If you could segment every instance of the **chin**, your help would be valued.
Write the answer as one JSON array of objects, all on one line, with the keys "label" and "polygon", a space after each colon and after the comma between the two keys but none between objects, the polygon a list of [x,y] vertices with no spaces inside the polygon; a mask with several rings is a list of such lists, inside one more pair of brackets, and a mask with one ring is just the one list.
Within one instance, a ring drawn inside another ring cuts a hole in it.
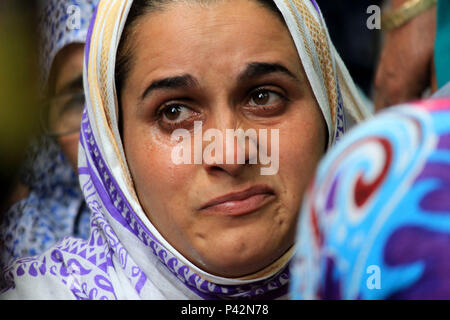
[{"label": "chin", "polygon": [[255,273],[265,268],[265,265],[261,266],[259,265],[260,261],[259,259],[249,259],[244,261],[228,261],[224,265],[224,261],[218,261],[217,264],[206,270],[208,272],[214,275],[223,277],[232,278],[237,278],[244,277],[251,274]]},{"label": "chin", "polygon": [[210,273],[218,276],[234,278],[241,277],[258,272],[266,267],[279,258],[283,252],[279,251],[278,248],[270,247],[266,245],[262,245],[261,241],[257,241],[253,246],[248,243],[241,243],[226,245],[222,243],[215,245],[210,245],[208,251],[202,256],[202,260],[204,263],[203,268]]}]

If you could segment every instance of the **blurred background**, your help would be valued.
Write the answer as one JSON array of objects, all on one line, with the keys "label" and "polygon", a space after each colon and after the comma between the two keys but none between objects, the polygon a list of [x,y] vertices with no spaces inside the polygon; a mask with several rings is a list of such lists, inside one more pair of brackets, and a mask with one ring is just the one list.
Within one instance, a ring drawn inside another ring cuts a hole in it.
[{"label": "blurred background", "polygon": [[368,98],[372,98],[374,91],[373,85],[376,66],[381,48],[381,30],[375,29],[371,30],[367,28],[366,22],[370,15],[366,12],[368,7],[372,5],[377,5],[381,7],[383,1],[379,0],[360,0],[356,1],[348,0],[316,0],[326,21],[331,38],[337,50],[340,54],[354,80]]},{"label": "blurred background", "polygon": [[16,179],[18,171],[24,157],[25,150],[31,136],[35,135],[39,127],[38,107],[37,59],[36,2],[31,0],[0,0],[0,7],[0,131],[0,209],[5,209],[5,200],[11,191]]}]

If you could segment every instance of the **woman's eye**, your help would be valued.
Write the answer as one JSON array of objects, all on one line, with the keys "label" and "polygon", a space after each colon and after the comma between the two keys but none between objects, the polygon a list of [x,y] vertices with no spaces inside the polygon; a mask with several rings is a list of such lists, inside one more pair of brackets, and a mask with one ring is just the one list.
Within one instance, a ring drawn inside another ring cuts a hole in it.
[{"label": "woman's eye", "polygon": [[283,99],[281,95],[275,92],[268,90],[264,89],[260,90],[262,89],[256,91],[250,95],[249,105],[252,106],[256,107],[261,106],[271,106],[279,104]]},{"label": "woman's eye", "polygon": [[289,101],[285,95],[276,92],[272,90],[266,89],[261,88],[256,90],[251,93],[244,108],[245,112],[252,116],[263,117],[272,117],[280,115],[285,111]]},{"label": "woman's eye", "polygon": [[197,112],[190,108],[181,104],[171,104],[163,107],[158,111],[158,116],[160,124],[165,129],[169,130],[177,128],[188,128],[192,126],[194,121],[199,118],[199,114]]},{"label": "woman's eye", "polygon": [[163,107],[159,113],[163,121],[170,122],[181,122],[191,117],[191,116],[196,113],[191,109],[183,105],[179,104],[174,104]]},{"label": "woman's eye", "polygon": [[180,106],[176,105],[178,106],[172,106],[166,107],[162,113],[165,118],[170,121],[174,121],[179,120],[180,116],[182,116],[183,108],[185,107]]}]

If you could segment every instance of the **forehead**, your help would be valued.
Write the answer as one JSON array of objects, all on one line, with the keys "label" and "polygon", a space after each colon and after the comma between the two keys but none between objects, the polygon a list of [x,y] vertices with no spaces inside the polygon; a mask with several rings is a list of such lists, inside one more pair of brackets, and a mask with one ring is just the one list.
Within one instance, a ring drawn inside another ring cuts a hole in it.
[{"label": "forehead", "polygon": [[83,71],[84,44],[79,43],[75,43],[67,46],[60,51],[56,56],[52,66],[50,78],[53,83],[53,91],[58,92],[64,89],[67,84],[80,77]]},{"label": "forehead", "polygon": [[299,63],[299,58],[287,27],[275,13],[252,0],[231,0],[202,5],[195,2],[190,3],[180,2],[169,4],[164,9],[144,15],[137,24],[130,40],[133,47],[132,54],[135,61],[142,67],[174,67],[188,64],[192,66],[208,63],[228,60],[243,64],[253,60],[291,60]]}]

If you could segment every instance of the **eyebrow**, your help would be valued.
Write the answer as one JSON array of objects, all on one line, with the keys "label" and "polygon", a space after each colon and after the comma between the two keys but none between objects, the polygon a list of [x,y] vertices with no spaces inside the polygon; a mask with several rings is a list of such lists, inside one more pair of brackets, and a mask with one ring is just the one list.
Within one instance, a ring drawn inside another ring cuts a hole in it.
[{"label": "eyebrow", "polygon": [[[270,74],[277,73],[285,74],[297,82],[300,82],[298,78],[288,69],[279,63],[272,63],[254,62],[248,64],[245,70],[238,77],[239,82],[243,82],[247,81]],[[157,90],[171,90],[199,86],[198,82],[191,74],[185,74],[185,75],[169,77],[153,81],[145,90],[141,96],[141,101],[142,101],[153,92]]]},{"label": "eyebrow", "polygon": [[291,78],[297,82],[301,81],[296,77],[294,73],[284,66],[278,63],[272,63],[254,62],[248,64],[245,70],[241,73],[239,77],[239,81],[242,82],[248,81],[252,79],[275,73],[281,73]]},{"label": "eyebrow", "polygon": [[81,90],[83,89],[83,75],[81,74],[66,84],[54,94],[58,95],[68,93],[78,89]]},{"label": "eyebrow", "polygon": [[143,100],[155,90],[170,89],[178,89],[182,88],[198,86],[197,80],[192,76],[186,73],[185,75],[169,77],[162,79],[156,80],[149,85],[143,93],[141,97],[141,101]]}]

